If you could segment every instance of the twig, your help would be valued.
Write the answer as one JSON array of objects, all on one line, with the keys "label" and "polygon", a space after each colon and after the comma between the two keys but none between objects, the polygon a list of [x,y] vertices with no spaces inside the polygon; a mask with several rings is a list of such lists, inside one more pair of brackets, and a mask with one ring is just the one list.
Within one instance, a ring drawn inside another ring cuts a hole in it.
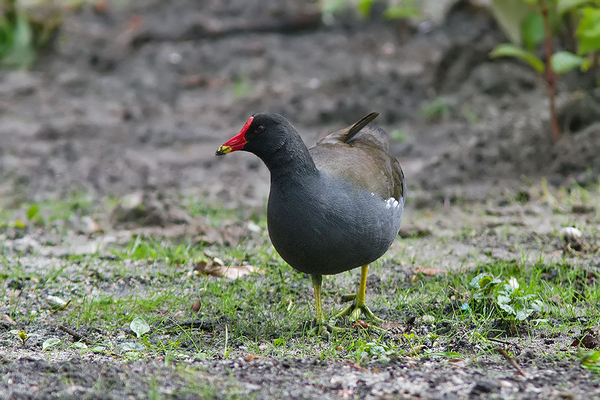
[{"label": "twig", "polygon": [[518,348],[518,345],[511,343],[510,342],[497,339],[493,338],[486,338],[489,340],[498,343],[503,344],[509,346],[517,346]]},{"label": "twig", "polygon": [[91,342],[84,336],[80,334],[74,330],[68,327],[63,325],[59,325],[58,328],[63,331],[72,336],[75,341],[82,341],[87,344],[91,344]]},{"label": "twig", "polygon": [[215,325],[216,325],[214,321],[208,320],[197,320],[179,321],[173,320],[156,327],[156,329],[172,329],[177,328],[175,329],[187,328],[205,330],[209,330],[214,329]]},{"label": "twig", "polygon": [[454,288],[450,286],[448,286],[449,288],[450,289],[457,293],[464,299],[468,298],[467,297],[466,295]]},{"label": "twig", "polygon": [[287,14],[274,18],[262,18],[250,20],[238,21],[231,23],[218,24],[211,20],[196,19],[190,23],[182,25],[177,31],[166,33],[154,30],[139,30],[131,40],[134,47],[138,47],[143,44],[152,41],[181,41],[196,40],[206,38],[217,38],[240,34],[273,32],[285,34],[291,34],[301,31],[314,30],[320,27],[322,23],[322,14],[318,11],[310,11],[305,13],[295,14]]},{"label": "twig", "polygon": [[497,349],[496,347],[496,351],[504,357],[518,372],[521,376],[526,377],[528,376],[526,374],[518,364],[514,358],[510,357],[504,349],[498,347]]}]

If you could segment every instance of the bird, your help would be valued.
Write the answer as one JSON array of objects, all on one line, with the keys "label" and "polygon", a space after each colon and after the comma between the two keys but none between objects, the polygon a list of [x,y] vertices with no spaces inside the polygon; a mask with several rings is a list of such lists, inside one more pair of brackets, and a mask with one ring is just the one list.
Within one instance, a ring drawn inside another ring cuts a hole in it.
[{"label": "bird", "polygon": [[[403,170],[397,159],[389,153],[389,136],[382,128],[369,125],[380,113],[371,112],[350,126],[327,135],[310,148],[306,146],[299,133],[285,117],[274,113],[258,113],[251,116],[245,123],[239,133],[221,145],[215,153],[220,156],[237,151],[246,151],[254,154],[262,160],[270,172],[270,190],[267,205],[267,224],[269,237],[278,254],[294,269],[310,275],[315,297],[316,331],[324,335],[341,329],[329,322],[345,316],[357,322],[363,314],[376,324],[384,322],[370,311],[365,300],[368,265],[381,257],[395,240],[401,225],[407,189]],[[322,276],[341,273],[361,266],[361,278],[358,291],[355,295],[343,296],[354,303],[331,319],[326,320],[321,301]]]}]

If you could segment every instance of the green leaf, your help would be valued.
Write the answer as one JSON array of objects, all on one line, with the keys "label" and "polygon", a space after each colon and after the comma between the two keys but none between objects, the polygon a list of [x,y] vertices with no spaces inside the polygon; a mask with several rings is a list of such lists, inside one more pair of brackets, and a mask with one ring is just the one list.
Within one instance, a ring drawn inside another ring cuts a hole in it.
[{"label": "green leaf", "polygon": [[237,98],[243,97],[248,95],[252,93],[253,91],[253,87],[242,78],[240,77],[235,81],[234,90],[234,96]]},{"label": "green leaf", "polygon": [[545,69],[544,63],[534,54],[518,46],[511,44],[506,43],[499,45],[490,52],[490,56],[493,58],[502,57],[509,57],[518,58],[523,60],[530,64],[539,74],[543,73]]},{"label": "green leaf", "polygon": [[371,10],[375,0],[359,0],[357,4],[357,9],[359,13],[362,17],[367,17],[371,14]]},{"label": "green leaf", "polygon": [[522,25],[524,20],[531,11],[531,6],[521,0],[493,0],[492,7],[492,12],[494,17],[509,40],[513,43],[518,44],[522,44]]},{"label": "green leaf", "polygon": [[487,283],[483,286],[481,286],[481,284],[485,278],[489,278],[490,280],[492,279],[491,275],[483,273],[482,273],[473,278],[470,282],[470,286],[475,289],[482,289]]},{"label": "green leaf", "polygon": [[504,284],[504,288],[503,293],[508,296],[509,296],[515,292],[515,288],[509,284]]},{"label": "green leaf", "polygon": [[534,310],[530,309],[525,309],[527,310],[520,310],[516,312],[516,316],[515,318],[520,321],[522,321],[524,320],[531,315]]},{"label": "green leaf", "polygon": [[544,304],[541,300],[534,300],[536,301],[532,302],[531,307],[534,310],[532,311],[540,312],[540,314],[543,310],[545,305]]},{"label": "green leaf", "polygon": [[60,339],[56,338],[50,338],[46,340],[45,340],[42,345],[42,349],[43,351],[57,345],[61,342]]},{"label": "green leaf", "polygon": [[146,321],[141,318],[137,317],[130,323],[130,327],[135,334],[136,332],[137,338],[141,337],[145,333],[149,332],[150,328]]},{"label": "green leaf", "polygon": [[590,52],[600,49],[600,9],[596,9],[591,7],[587,7],[582,10],[582,17],[577,28],[576,33],[578,40],[579,47],[578,50],[579,55],[584,55]]},{"label": "green leaf", "polygon": [[586,4],[589,3],[589,0],[558,0],[556,6],[556,12],[561,16],[566,13],[569,12]]},{"label": "green leaf", "polygon": [[26,16],[22,13],[16,13],[15,17],[15,21],[12,34],[12,42],[4,53],[0,62],[5,65],[21,68],[27,68],[32,64],[35,58],[35,50],[33,44],[33,35],[30,23]]},{"label": "green leaf", "polygon": [[118,348],[123,351],[142,351],[146,348],[145,347],[139,343],[126,342],[118,345]]},{"label": "green leaf", "polygon": [[59,297],[55,296],[47,296],[46,301],[50,307],[54,310],[62,310],[66,308],[70,302],[71,301],[66,301]]},{"label": "green leaf", "polygon": [[4,57],[5,55],[10,49],[14,41],[14,29],[13,24],[11,24],[7,18],[0,18],[0,59]]},{"label": "green leaf", "polygon": [[530,12],[527,16],[523,21],[522,26],[522,39],[525,46],[528,50],[532,51],[544,40],[545,36],[544,20],[541,14],[536,12]]},{"label": "green leaf", "polygon": [[583,363],[587,362],[588,363],[595,363],[599,361],[600,361],[600,351],[592,351],[584,354],[579,360]]},{"label": "green leaf", "polygon": [[450,108],[445,99],[440,97],[439,97],[422,106],[421,112],[425,118],[430,119],[447,117],[450,113]]},{"label": "green leaf", "polygon": [[498,303],[498,306],[504,311],[509,314],[514,315],[516,314],[515,309],[514,311],[513,307],[508,304],[504,303]]},{"label": "green leaf", "polygon": [[321,11],[323,14],[327,14],[332,15],[342,10],[346,4],[346,0],[321,0]]},{"label": "green leaf", "polygon": [[498,296],[497,300],[499,304],[509,304],[511,303],[511,299],[509,296],[503,295],[498,295]]},{"label": "green leaf", "polygon": [[27,211],[27,218],[30,220],[32,220],[38,213],[40,209],[39,205],[35,204],[34,204],[30,206]]},{"label": "green leaf", "polygon": [[414,17],[420,15],[420,9],[415,6],[402,5],[400,6],[391,6],[386,9],[383,14],[383,17],[388,20],[399,19]]}]

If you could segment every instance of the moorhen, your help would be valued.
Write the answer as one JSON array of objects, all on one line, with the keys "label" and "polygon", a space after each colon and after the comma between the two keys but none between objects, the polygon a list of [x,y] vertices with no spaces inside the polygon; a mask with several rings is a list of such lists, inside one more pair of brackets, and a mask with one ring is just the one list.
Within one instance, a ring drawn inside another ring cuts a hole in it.
[{"label": "moorhen", "polygon": [[259,113],[249,118],[239,133],[217,149],[216,156],[240,150],[251,152],[261,158],[270,171],[271,183],[267,209],[268,232],[273,245],[284,260],[297,270],[311,275],[315,295],[318,332],[324,334],[335,329],[326,323],[321,303],[321,291],[322,275],[336,274],[361,266],[361,280],[358,293],[350,297],[355,302],[336,317],[349,316],[356,321],[363,313],[374,321],[381,322],[365,304],[366,279],[369,264],[383,255],[397,236],[401,223],[406,194],[406,185],[403,172],[397,160],[388,153],[389,141],[387,133],[380,128],[367,126],[380,113],[370,113],[350,127],[330,134],[308,149],[295,128],[281,115]]}]

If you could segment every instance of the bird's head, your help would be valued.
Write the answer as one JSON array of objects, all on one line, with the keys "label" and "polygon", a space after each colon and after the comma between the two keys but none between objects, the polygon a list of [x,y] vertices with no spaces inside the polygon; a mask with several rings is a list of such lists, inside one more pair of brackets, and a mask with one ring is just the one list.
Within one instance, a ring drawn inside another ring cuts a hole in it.
[{"label": "bird's head", "polygon": [[283,116],[276,114],[270,114],[258,113],[250,117],[243,126],[239,133],[223,144],[216,151],[217,156],[224,155],[231,152],[241,150],[251,152],[262,158],[276,151],[281,148],[290,136],[297,133],[291,124]]}]

